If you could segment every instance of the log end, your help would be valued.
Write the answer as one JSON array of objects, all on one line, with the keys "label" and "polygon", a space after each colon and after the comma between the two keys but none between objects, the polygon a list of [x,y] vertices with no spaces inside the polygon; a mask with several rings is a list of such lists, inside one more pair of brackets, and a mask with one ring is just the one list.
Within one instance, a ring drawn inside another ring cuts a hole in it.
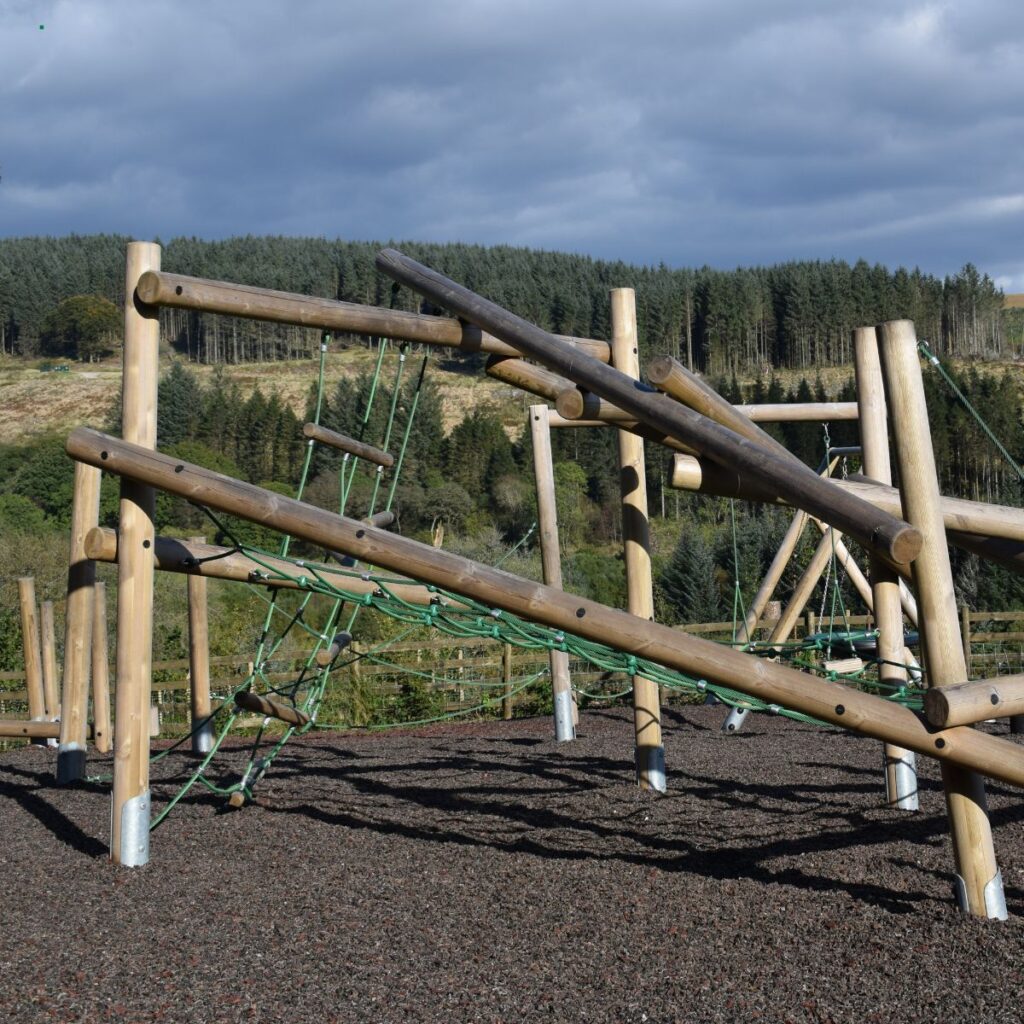
[{"label": "log end", "polygon": [[151,305],[157,303],[161,293],[161,278],[158,272],[150,270],[143,273],[138,280],[136,287],[136,296],[141,302]]},{"label": "log end", "polygon": [[114,538],[113,553],[107,543],[109,532],[103,528],[98,526],[90,529],[85,536],[83,547],[86,557],[95,561],[116,561],[116,534]]},{"label": "log end", "polygon": [[907,525],[895,530],[889,540],[888,547],[889,556],[894,562],[902,564],[909,564],[919,555],[923,544],[923,539],[919,530],[912,526]]},{"label": "log end", "polygon": [[946,728],[950,710],[949,700],[942,687],[935,687],[927,691],[924,697],[923,706],[924,714],[929,724],[936,728]]},{"label": "log end", "polygon": [[662,355],[653,358],[647,362],[645,369],[647,378],[652,384],[659,385],[665,381],[671,375],[674,361],[668,356]]},{"label": "log end", "polygon": [[557,396],[555,402],[556,410],[563,418],[573,420],[583,418],[585,410],[585,398],[582,392],[577,388],[573,387],[560,392]]}]

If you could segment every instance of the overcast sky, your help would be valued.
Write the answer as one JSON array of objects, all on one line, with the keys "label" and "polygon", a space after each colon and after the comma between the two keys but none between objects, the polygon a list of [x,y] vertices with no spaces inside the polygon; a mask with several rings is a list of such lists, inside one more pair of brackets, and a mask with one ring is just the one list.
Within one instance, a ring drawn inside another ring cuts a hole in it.
[{"label": "overcast sky", "polygon": [[366,240],[405,239],[513,244],[649,263],[729,267],[807,258],[866,259],[945,275],[972,261],[1010,291],[1024,291],[1024,4],[1018,0],[919,3],[896,0],[579,0],[365,0],[359,3],[292,0],[0,0],[0,236],[116,232],[141,238],[275,233]]}]

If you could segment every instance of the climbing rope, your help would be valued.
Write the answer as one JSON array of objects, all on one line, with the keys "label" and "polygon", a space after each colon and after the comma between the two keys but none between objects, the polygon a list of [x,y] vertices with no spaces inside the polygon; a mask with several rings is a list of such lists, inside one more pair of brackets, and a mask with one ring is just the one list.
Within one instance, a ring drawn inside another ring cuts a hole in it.
[{"label": "climbing rope", "polygon": [[931,365],[935,367],[953,393],[972,416],[981,429],[998,450],[1017,475],[1019,481],[1024,482],[1024,470],[1014,459],[1006,448],[994,433],[977,410],[967,398],[943,366],[941,362],[924,341],[918,341],[918,348]]}]

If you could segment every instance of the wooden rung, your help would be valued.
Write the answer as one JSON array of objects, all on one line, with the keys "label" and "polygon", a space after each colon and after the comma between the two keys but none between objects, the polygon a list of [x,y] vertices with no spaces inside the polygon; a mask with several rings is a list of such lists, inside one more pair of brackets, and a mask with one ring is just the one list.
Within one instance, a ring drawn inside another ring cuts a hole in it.
[{"label": "wooden rung", "polygon": [[924,714],[931,725],[940,728],[972,724],[990,719],[1009,717],[1024,714],[1024,675],[1010,675],[949,686],[931,688],[924,696]]},{"label": "wooden rung", "polygon": [[317,652],[315,656],[315,660],[319,667],[324,667],[330,664],[337,658],[341,651],[348,647],[352,641],[352,635],[346,631],[340,631],[334,635],[332,642],[329,647]]},{"label": "wooden rung", "polygon": [[0,738],[30,738],[34,739],[53,738],[59,738],[60,730],[60,722],[50,721],[0,720]]},{"label": "wooden rung", "polygon": [[316,424],[307,422],[302,429],[305,437],[386,468],[394,466],[394,456],[373,446],[364,443]]},{"label": "wooden rung", "polygon": [[254,693],[250,691],[243,691],[235,695],[234,699],[236,704],[246,710],[268,717],[276,718],[290,725],[301,727],[309,723],[310,716],[292,707]]},{"label": "wooden rung", "polygon": [[839,674],[847,674],[861,670],[864,666],[864,662],[858,657],[850,657],[850,658],[834,660],[825,662],[824,667],[827,672],[833,672]]}]

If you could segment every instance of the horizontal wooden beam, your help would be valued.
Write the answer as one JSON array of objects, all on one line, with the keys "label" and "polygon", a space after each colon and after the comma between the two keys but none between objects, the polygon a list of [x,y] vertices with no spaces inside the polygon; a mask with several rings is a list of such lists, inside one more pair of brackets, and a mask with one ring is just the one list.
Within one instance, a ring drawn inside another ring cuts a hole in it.
[{"label": "horizontal wooden beam", "polygon": [[560,392],[571,386],[571,381],[545,368],[522,359],[503,356],[492,356],[487,362],[485,369],[487,375],[504,383],[512,385],[531,394],[553,402]]},{"label": "horizontal wooden beam", "polygon": [[567,345],[545,331],[390,248],[378,254],[376,262],[381,271],[509,343],[537,361],[630,414],[638,420],[725,465],[735,465],[766,488],[857,539],[864,547],[898,562],[911,562],[921,548],[921,534],[907,523],[839,490],[803,464],[791,463],[645,385]]},{"label": "horizontal wooden beam", "polygon": [[[736,413],[752,423],[771,422],[824,422],[842,420],[856,420],[858,413],[857,404],[853,402],[821,402],[816,403],[754,404],[738,404],[730,406]],[[589,392],[573,386],[556,395],[554,399],[557,412],[567,420],[592,420],[618,425],[631,419],[629,414]],[[697,409],[704,415],[709,415],[703,409]]]},{"label": "horizontal wooden beam", "polygon": [[924,711],[929,723],[938,728],[969,725],[995,718],[1003,718],[1024,714],[1024,675],[1010,675],[983,680],[978,680],[950,686],[934,687],[928,690],[924,699]]},{"label": "horizontal wooden beam", "polygon": [[[1012,568],[1017,572],[1024,571],[1024,509],[941,496],[940,507],[949,542]],[[726,469],[707,459],[686,455],[676,455],[670,485],[675,488],[760,502],[790,504],[768,493],[737,469]],[[833,479],[837,487],[893,515],[902,514],[898,490],[860,476]]]},{"label": "horizontal wooden beam", "polygon": [[[320,576],[333,586],[355,595],[375,593],[381,589],[380,583],[349,574],[335,566],[309,561],[292,562],[272,556],[261,556],[258,561],[232,548],[158,536],[154,543],[155,566],[158,570],[239,582],[261,584],[288,589],[303,589],[296,580],[308,569],[308,579],[313,580]],[[98,527],[89,531],[85,543],[86,554],[91,560],[112,563],[117,561],[117,533],[113,529]],[[388,593],[407,603],[423,606],[441,602],[441,596],[416,583],[403,581],[386,583]]]},{"label": "horizontal wooden beam", "polygon": [[820,720],[955,763],[1015,785],[1024,785],[1024,747],[966,727],[933,732],[911,710],[881,698],[685,634],[665,626],[406,538],[369,527],[361,523],[92,430],[80,428],[71,433],[65,447],[71,457],[117,475],[176,494],[191,501],[271,527],[312,543],[341,550],[365,563],[404,573],[511,614],[645,658],[698,679],[706,679],[772,703],[797,710]]},{"label": "horizontal wooden beam", "polygon": [[[139,299],[149,305],[172,307],[367,336],[372,336],[453,348],[468,352],[484,352],[518,356],[521,351],[474,327],[450,318],[363,305],[237,284],[149,270],[140,277],[136,290]],[[610,357],[608,343],[601,340],[563,337],[567,344],[607,363]]]},{"label": "horizontal wooden beam", "polygon": [[386,468],[392,467],[395,461],[394,456],[373,446],[362,442],[314,423],[306,422],[303,427],[303,434],[307,439],[311,439],[332,448],[349,454]]},{"label": "horizontal wooden beam", "polygon": [[60,733],[60,723],[55,721],[6,720],[0,720],[0,738],[18,738],[41,739],[58,738]]},{"label": "horizontal wooden beam", "polygon": [[856,402],[827,402],[735,404],[733,408],[756,423],[767,422],[771,423],[790,422],[817,422],[853,421],[859,418],[858,406]]}]

